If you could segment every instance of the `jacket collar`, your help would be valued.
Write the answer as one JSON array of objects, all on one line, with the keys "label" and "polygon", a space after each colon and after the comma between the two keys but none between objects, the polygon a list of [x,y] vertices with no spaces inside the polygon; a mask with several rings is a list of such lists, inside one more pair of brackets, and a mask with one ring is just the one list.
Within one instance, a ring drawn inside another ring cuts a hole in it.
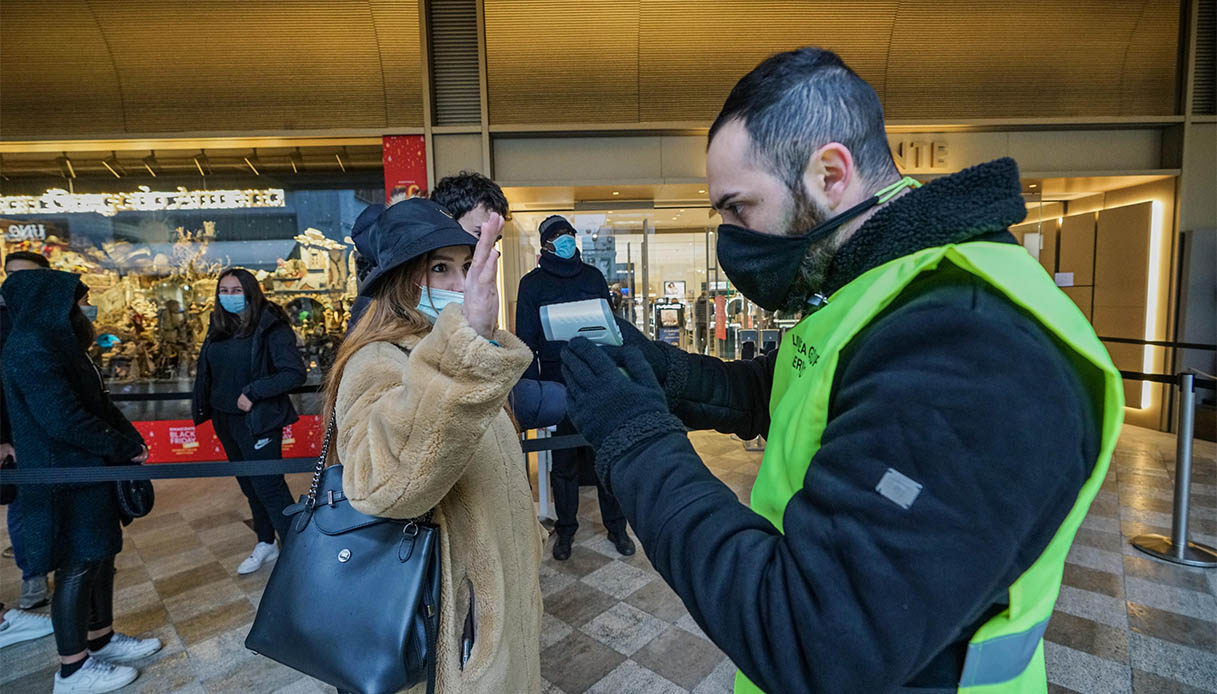
[{"label": "jacket collar", "polygon": [[887,262],[928,248],[976,240],[980,237],[1002,231],[1024,219],[1026,212],[1017,165],[1013,159],[1002,158],[936,179],[881,206],[839,250],[832,260],[822,293],[829,296],[864,273]]},{"label": "jacket collar", "polygon": [[583,264],[581,257],[581,253],[577,251],[574,257],[567,259],[562,258],[552,253],[542,251],[539,263],[539,267],[544,271],[557,276],[566,278],[575,277],[581,273]]}]

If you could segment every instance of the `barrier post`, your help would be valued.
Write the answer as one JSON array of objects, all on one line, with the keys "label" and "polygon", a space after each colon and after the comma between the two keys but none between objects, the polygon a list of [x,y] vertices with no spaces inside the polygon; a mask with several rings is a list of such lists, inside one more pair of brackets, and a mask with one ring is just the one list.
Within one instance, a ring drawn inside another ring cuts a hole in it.
[{"label": "barrier post", "polygon": [[1202,568],[1217,568],[1217,549],[1198,543],[1188,541],[1189,500],[1194,428],[1195,378],[1192,373],[1179,374],[1179,411],[1177,435],[1176,471],[1171,538],[1156,534],[1146,534],[1135,537],[1132,542],[1136,548],[1150,555],[1173,563]]},{"label": "barrier post", "polygon": [[[552,452],[548,450],[537,451],[537,484],[539,506],[538,511],[538,520],[556,520],[556,516],[551,499],[551,486],[550,473],[552,466]],[[551,435],[549,429],[537,429],[537,438],[547,438]]]}]

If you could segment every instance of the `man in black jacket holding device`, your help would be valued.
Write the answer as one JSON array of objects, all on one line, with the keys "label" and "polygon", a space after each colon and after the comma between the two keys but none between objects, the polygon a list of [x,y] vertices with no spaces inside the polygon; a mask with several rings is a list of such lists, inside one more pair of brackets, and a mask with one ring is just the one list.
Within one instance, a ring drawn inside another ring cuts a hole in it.
[{"label": "man in black jacket holding device", "polygon": [[[1041,641],[1069,543],[1105,473],[1123,412],[1119,376],[1083,318],[1006,231],[1026,216],[1017,167],[1009,158],[983,164],[921,186],[896,172],[884,132],[882,108],[873,90],[829,51],[807,48],[770,57],[736,85],[710,132],[707,161],[710,200],[723,216],[717,253],[727,275],[741,292],[767,309],[808,313],[776,352],[748,361],[722,362],[651,342],[625,325],[625,349],[603,349],[576,338],[562,354],[572,420],[597,451],[596,471],[619,500],[651,561],[705,632],[741,669],[736,692],[880,692],[1033,691],[1045,687]],[[771,438],[749,508],[701,464],[684,427]],[[1027,573],[1044,577],[1027,592],[1014,588]]]}]

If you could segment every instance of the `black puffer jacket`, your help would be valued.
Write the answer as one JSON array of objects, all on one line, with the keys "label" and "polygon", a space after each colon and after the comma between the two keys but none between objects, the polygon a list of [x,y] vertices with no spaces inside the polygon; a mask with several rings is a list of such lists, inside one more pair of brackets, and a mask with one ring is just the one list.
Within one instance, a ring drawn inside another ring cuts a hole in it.
[{"label": "black puffer jacket", "polygon": [[[297,421],[299,417],[289,395],[290,391],[302,385],[307,377],[307,370],[296,346],[296,336],[287,319],[281,312],[268,305],[264,311],[251,339],[251,361],[254,380],[241,391],[254,403],[246,418],[254,437],[272,433]],[[207,352],[212,340],[212,328],[211,326],[200,350],[192,400],[193,419],[196,426],[212,418],[211,397],[211,378]]]},{"label": "black puffer jacket", "polygon": [[560,371],[561,351],[566,342],[546,342],[540,320],[540,310],[542,306],[596,298],[610,299],[606,281],[598,269],[583,262],[578,252],[573,259],[563,259],[551,253],[543,252],[538,267],[523,277],[519,283],[515,321],[515,332],[539,357],[525,374],[524,378],[563,382]]},{"label": "black puffer jacket", "polygon": [[[1097,375],[1075,366],[1054,337],[997,290],[949,263],[919,277],[839,354],[825,430],[802,485],[784,510],[784,534],[737,500],[735,493],[705,469],[678,421],[623,450],[598,450],[597,456],[611,460],[611,487],[656,569],[680,596],[700,626],[752,681],[769,693],[956,691],[968,640],[980,624],[1004,608],[1009,586],[1048,545],[1098,458],[1101,416],[1085,382]],[[873,267],[928,247],[973,241],[1014,242],[1006,228],[1026,215],[1016,165],[1007,158],[939,179],[882,206],[839,251],[829,271],[829,294]],[[683,424],[753,437],[769,430],[769,398],[775,365],[784,353],[730,363],[670,350],[666,389]],[[905,510],[874,491],[889,465],[924,485],[917,501]]]},{"label": "black puffer jacket", "polygon": [[[79,275],[51,270],[30,270],[11,274],[2,287],[14,323],[3,353],[4,388],[14,443],[22,470],[68,467],[87,467],[126,463],[143,452],[143,439],[111,401],[98,372],[76,340],[68,319],[80,284]],[[42,574],[73,563],[97,561],[117,554],[122,548],[121,529],[113,482],[69,485],[28,485],[20,490],[22,521],[20,529],[27,574]]]}]

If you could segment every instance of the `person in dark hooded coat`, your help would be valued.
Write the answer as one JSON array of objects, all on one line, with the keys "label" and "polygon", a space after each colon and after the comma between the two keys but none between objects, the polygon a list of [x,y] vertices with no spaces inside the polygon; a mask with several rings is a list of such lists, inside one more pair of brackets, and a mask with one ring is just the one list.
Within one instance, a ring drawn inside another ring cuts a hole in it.
[{"label": "person in dark hooded coat", "polygon": [[[93,338],[91,319],[97,309],[87,305],[87,288],[77,275],[48,269],[11,274],[0,289],[12,314],[12,329],[5,346],[3,380],[14,445],[21,453],[22,470],[70,467],[90,467],[145,462],[149,453],[141,436],[111,400],[102,377],[86,351]],[[30,570],[43,573],[55,570],[56,589],[52,603],[52,620],[62,667],[55,677],[55,691],[106,691],[136,679],[136,669],[114,665],[148,656],[161,648],[159,639],[137,639],[113,632],[113,561],[122,548],[121,520],[113,482],[24,486],[21,491],[23,523],[19,530]]]}]

